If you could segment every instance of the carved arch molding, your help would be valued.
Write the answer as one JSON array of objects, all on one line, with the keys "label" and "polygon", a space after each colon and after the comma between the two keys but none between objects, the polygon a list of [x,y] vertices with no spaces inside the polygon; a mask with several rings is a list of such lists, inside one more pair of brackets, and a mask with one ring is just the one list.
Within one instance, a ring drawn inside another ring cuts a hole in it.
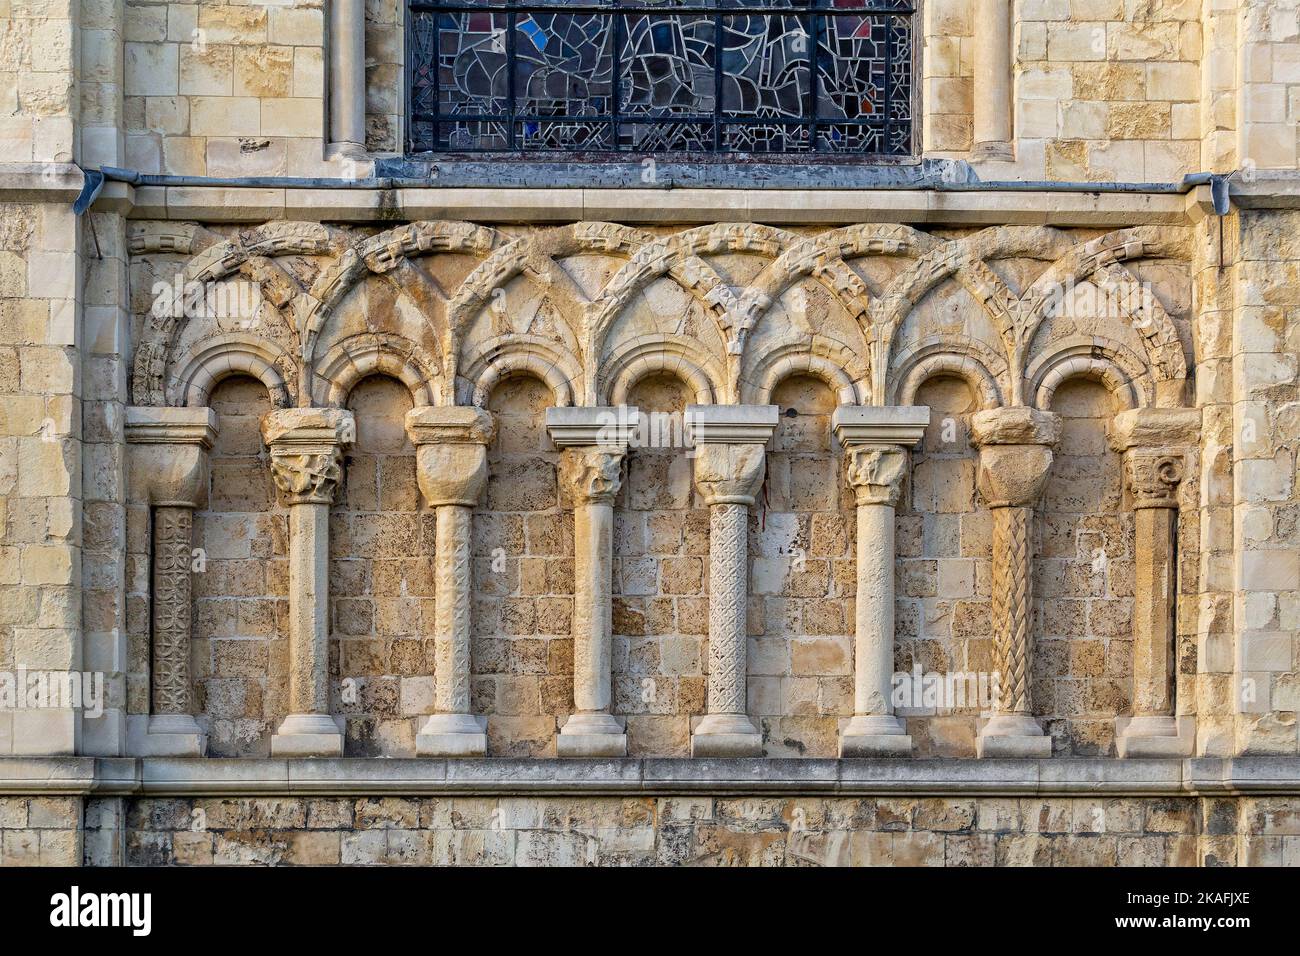
[{"label": "carved arch molding", "polygon": [[[825,380],[843,404],[907,404],[925,379],[941,373],[966,378],[982,406],[1047,404],[1066,377],[1085,376],[1105,383],[1121,407],[1176,407],[1185,403],[1190,336],[1185,316],[1190,233],[1178,227],[1135,227],[1102,234],[1037,227],[993,227],[949,239],[897,224],[864,224],[818,232],[790,231],[754,224],[718,224],[667,233],[599,221],[513,231],[456,221],[416,222],[381,231],[284,220],[238,231],[163,221],[132,224],[132,291],[140,321],[131,396],[136,405],[206,405],[210,389],[231,373],[259,377],[276,406],[340,406],[353,384],[369,374],[388,374],[409,386],[416,405],[483,404],[495,383],[510,375],[533,374],[551,387],[556,405],[615,405],[642,376],[665,372],[679,377],[701,403],[765,403],[781,377],[805,373]],[[241,282],[252,298],[218,293]],[[251,301],[242,313],[218,305]]]}]

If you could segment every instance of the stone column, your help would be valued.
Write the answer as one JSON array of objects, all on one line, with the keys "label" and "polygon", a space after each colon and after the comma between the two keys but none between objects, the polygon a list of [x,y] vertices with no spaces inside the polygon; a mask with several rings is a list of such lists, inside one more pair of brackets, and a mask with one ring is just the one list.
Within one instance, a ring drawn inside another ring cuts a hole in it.
[{"label": "stone column", "polygon": [[485,720],[470,713],[472,610],[473,585],[471,551],[473,510],[488,480],[487,449],[496,428],[490,414],[482,409],[456,406],[415,408],[406,415],[406,432],[417,447],[417,480],[425,501],[436,511],[435,575],[436,589],[435,676],[435,712],[425,722],[416,737],[417,755],[448,757],[486,755],[487,743]]},{"label": "stone column", "polygon": [[574,644],[574,713],[566,720],[557,738],[557,754],[562,757],[626,756],[626,736],[623,724],[612,715],[612,612],[613,504],[621,485],[622,468],[628,444],[638,428],[638,409],[626,407],[547,408],[546,425],[553,442],[563,450],[559,478],[574,510],[575,569],[572,629]]},{"label": "stone column", "polygon": [[1110,446],[1123,454],[1125,479],[1134,511],[1135,537],[1135,577],[1132,656],[1132,715],[1115,718],[1117,754],[1122,757],[1165,757],[1192,756],[1195,743],[1194,718],[1175,716],[1175,634],[1177,599],[1177,526],[1178,488],[1184,473],[1185,448],[1198,444],[1201,415],[1199,409],[1146,409],[1130,410],[1117,415],[1110,428]]},{"label": "stone column", "polygon": [[290,508],[289,577],[289,711],[271,739],[272,756],[342,756],[344,721],[330,715],[328,650],[329,624],[328,544],[330,507],[342,477],[343,447],[354,439],[355,429],[352,414],[344,409],[298,408],[272,411],[262,420],[262,437],[271,450],[271,476]]},{"label": "stone column", "polygon": [[972,443],[979,448],[978,488],[993,514],[992,624],[999,689],[993,711],[977,737],[977,754],[982,757],[1050,757],[1052,743],[1032,715],[1030,691],[1032,657],[1033,511],[1050,472],[1054,447],[1060,437],[1060,419],[1056,415],[1023,407],[1008,407],[979,412],[972,419]]},{"label": "stone column", "polygon": [[929,407],[882,407],[840,406],[833,415],[832,426],[836,439],[845,451],[846,478],[857,500],[855,632],[855,714],[842,731],[839,754],[843,757],[910,755],[912,742],[903,722],[893,713],[894,633],[895,510],[908,469],[908,448],[920,442],[931,417]]},{"label": "stone column", "polygon": [[329,0],[329,77],[328,104],[330,149],[335,154],[358,159],[365,154],[365,29],[364,0]]},{"label": "stone column", "polygon": [[973,129],[972,159],[1006,161],[1013,160],[1012,137],[1012,90],[1013,82],[1011,64],[1012,28],[1012,0],[975,0],[974,74]]},{"label": "stone column", "polygon": [[773,435],[779,417],[776,405],[691,405],[686,412],[686,430],[695,448],[694,474],[696,486],[710,510],[709,641],[708,713],[692,731],[692,756],[762,756],[762,738],[747,715],[747,597],[748,575],[747,542],[748,514],[765,476],[765,445]]},{"label": "stone column", "polygon": [[128,751],[135,756],[204,756],[207,739],[196,719],[191,664],[192,623],[193,511],[207,503],[208,454],[217,433],[216,415],[208,408],[176,408],[128,407],[124,431],[130,448],[129,479],[131,498],[151,506],[151,664],[150,713],[146,718],[128,717]]}]

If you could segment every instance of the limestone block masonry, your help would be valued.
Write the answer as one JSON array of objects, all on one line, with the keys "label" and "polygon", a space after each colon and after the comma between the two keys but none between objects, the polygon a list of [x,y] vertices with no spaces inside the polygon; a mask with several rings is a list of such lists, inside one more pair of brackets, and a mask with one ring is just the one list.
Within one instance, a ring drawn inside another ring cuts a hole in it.
[{"label": "limestone block masonry", "polygon": [[[1300,25],[1295,2],[929,0],[894,6],[889,94],[814,95],[816,122],[745,128],[625,113],[591,124],[525,116],[430,120],[429,106],[469,110],[449,86],[412,84],[432,37],[420,25],[457,20],[400,0],[0,5],[0,865],[402,864],[1300,865]],[[740,140],[789,153],[656,153],[654,135],[711,146]],[[481,64],[522,51],[519,70],[561,55],[513,34],[503,52],[483,33]],[[561,153],[548,147],[586,127],[642,151]],[[800,18],[880,18],[833,4]],[[820,48],[825,75],[849,54]],[[564,73],[532,73],[553,94]],[[542,102],[521,82],[513,102]]]}]

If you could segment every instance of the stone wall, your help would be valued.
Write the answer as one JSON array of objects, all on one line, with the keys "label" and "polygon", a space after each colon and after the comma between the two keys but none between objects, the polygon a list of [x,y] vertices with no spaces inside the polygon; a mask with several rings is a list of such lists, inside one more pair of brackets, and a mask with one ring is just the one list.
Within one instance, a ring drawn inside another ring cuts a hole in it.
[{"label": "stone wall", "polygon": [[[87,820],[110,814],[123,820],[124,864],[132,866],[272,865],[651,866],[1076,866],[1139,867],[1246,865],[1300,865],[1300,827],[1294,802],[1268,798],[1117,798],[713,796],[686,794],[654,797],[370,797],[89,799]],[[89,841],[88,854],[101,854],[102,841]]]}]

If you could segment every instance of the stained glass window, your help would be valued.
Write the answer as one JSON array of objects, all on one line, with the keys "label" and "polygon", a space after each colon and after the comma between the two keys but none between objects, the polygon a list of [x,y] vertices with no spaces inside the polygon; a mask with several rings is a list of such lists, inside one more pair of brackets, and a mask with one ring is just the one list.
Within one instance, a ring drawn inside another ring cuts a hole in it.
[{"label": "stained glass window", "polygon": [[411,152],[827,153],[907,157],[913,150],[913,0],[426,0],[408,0],[408,146]]}]

